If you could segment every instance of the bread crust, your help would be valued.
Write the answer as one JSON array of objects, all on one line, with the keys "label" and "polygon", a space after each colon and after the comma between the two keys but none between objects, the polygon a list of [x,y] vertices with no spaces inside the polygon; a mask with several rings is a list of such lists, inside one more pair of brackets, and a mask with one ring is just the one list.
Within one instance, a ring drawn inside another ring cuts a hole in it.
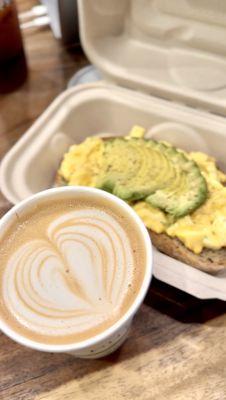
[{"label": "bread crust", "polygon": [[56,187],[67,186],[64,180],[61,176],[58,171],[57,171],[54,182],[53,187]]},{"label": "bread crust", "polygon": [[153,244],[157,249],[163,253],[184,263],[194,267],[202,271],[210,273],[215,274],[222,270],[226,268],[226,248],[222,248],[218,250],[205,249],[204,248],[200,254],[196,254],[184,246],[185,245],[176,238],[172,238],[164,233],[158,234],[149,229],[149,233]]}]

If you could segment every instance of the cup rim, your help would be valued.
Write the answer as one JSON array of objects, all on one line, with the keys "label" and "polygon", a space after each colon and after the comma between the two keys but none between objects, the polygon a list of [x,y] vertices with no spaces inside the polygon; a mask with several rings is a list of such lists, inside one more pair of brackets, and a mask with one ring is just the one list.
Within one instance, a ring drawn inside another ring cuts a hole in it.
[{"label": "cup rim", "polygon": [[53,197],[57,194],[69,193],[73,194],[80,193],[94,194],[110,201],[116,204],[129,213],[139,228],[145,243],[146,259],[146,263],[145,272],[141,286],[137,295],[133,302],[126,312],[112,325],[102,332],[90,338],[78,342],[67,344],[48,344],[39,342],[29,339],[13,330],[0,316],[0,330],[16,342],[23,345],[36,350],[50,352],[72,352],[83,350],[91,346],[94,346],[103,341],[116,332],[128,321],[132,318],[142,303],[147,291],[152,278],[153,260],[153,255],[151,239],[149,234],[144,224],[141,219],[132,208],[124,201],[112,194],[96,188],[80,186],[66,186],[62,187],[48,189],[37,193],[27,198],[11,208],[0,220],[0,232],[10,222],[12,217],[18,212],[25,209],[28,205],[45,198],[47,199]]}]

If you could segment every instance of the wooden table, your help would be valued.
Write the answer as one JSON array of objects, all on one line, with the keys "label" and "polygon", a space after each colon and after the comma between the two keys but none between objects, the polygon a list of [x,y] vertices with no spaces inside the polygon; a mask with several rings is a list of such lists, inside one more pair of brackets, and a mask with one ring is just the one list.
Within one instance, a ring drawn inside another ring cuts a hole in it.
[{"label": "wooden table", "polygon": [[[226,305],[219,301],[210,301],[202,302],[184,293],[170,287],[154,279],[151,288],[145,302],[135,319],[129,338],[120,350],[104,359],[94,361],[80,360],[66,354],[50,354],[33,351],[16,344],[4,335],[0,333],[0,399],[83,400],[127,399],[142,400],[191,400],[226,400]],[[73,73],[88,62],[79,46],[67,49],[54,39],[50,30],[46,28],[42,30],[26,32],[24,36],[29,69],[29,77],[26,83],[14,93],[0,97],[0,156],[2,157],[57,95],[65,88],[68,80]],[[1,195],[0,202],[0,211],[2,216],[11,205]],[[37,2],[32,0],[19,0],[20,11],[28,8]]]}]

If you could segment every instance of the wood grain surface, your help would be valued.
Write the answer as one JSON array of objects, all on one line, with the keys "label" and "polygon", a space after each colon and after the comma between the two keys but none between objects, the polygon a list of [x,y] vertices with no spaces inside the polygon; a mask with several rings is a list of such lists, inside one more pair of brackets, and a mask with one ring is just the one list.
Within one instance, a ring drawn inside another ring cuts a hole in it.
[{"label": "wood grain surface", "polygon": [[[121,349],[101,360],[80,360],[65,354],[52,354],[33,351],[16,344],[4,335],[0,333],[0,400],[27,400],[31,399],[42,400],[110,400],[123,399],[146,400],[226,400],[226,304],[219,301],[200,301],[157,280],[153,279],[151,288],[141,309],[136,316],[128,339]],[[58,94],[65,89],[68,80],[76,70],[87,64],[87,60],[79,46],[68,49],[62,46],[60,42],[54,39],[50,30],[46,28],[41,30],[27,31],[24,35],[24,40],[29,68],[29,75],[25,84],[14,93],[0,97],[0,157],[2,157]],[[36,4],[36,0],[19,0],[18,5],[20,11],[25,10]],[[1,195],[0,200],[0,214],[3,215],[12,205]]]}]

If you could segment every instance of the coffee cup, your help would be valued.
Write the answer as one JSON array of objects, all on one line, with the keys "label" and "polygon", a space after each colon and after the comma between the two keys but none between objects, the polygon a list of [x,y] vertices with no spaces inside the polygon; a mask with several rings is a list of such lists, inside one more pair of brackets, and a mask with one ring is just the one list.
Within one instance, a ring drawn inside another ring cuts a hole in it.
[{"label": "coffee cup", "polygon": [[149,235],[142,221],[130,206],[125,202],[111,194],[98,189],[83,187],[61,187],[47,190],[34,195],[15,206],[0,220],[0,242],[1,250],[0,289],[1,293],[0,310],[0,329],[13,340],[32,349],[49,352],[65,352],[81,358],[97,358],[105,356],[116,350],[127,338],[132,319],[139,308],[147,292],[152,277],[152,248]]}]

